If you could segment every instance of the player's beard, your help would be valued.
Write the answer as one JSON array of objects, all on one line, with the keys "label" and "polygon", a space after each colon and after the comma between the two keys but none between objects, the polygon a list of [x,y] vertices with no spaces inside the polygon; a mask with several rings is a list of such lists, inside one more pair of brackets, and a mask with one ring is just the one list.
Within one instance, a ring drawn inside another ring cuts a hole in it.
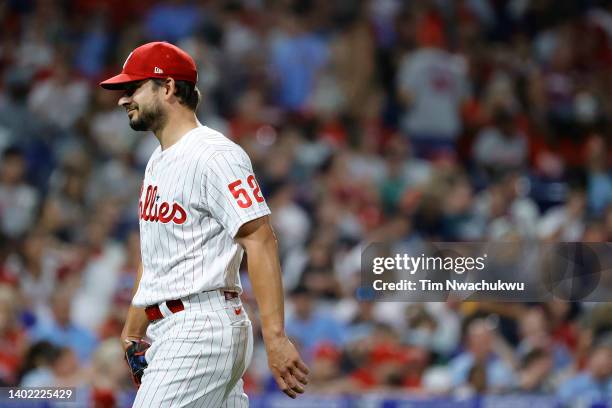
[{"label": "player's beard", "polygon": [[156,102],[153,102],[149,108],[138,107],[138,115],[136,119],[130,121],[130,126],[133,130],[140,131],[151,131],[155,132],[161,129],[165,126],[167,116],[166,113],[160,105]]}]

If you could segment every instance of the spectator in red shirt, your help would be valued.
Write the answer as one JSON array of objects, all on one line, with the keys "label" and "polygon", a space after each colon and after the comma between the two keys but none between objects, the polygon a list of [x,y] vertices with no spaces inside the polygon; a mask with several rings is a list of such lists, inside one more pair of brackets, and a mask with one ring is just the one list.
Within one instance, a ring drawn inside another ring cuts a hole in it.
[{"label": "spectator in red shirt", "polygon": [[21,366],[25,352],[29,343],[28,338],[24,329],[20,325],[17,318],[18,308],[18,300],[15,289],[4,284],[0,286],[0,381],[6,385],[14,385],[17,381],[18,372]]}]

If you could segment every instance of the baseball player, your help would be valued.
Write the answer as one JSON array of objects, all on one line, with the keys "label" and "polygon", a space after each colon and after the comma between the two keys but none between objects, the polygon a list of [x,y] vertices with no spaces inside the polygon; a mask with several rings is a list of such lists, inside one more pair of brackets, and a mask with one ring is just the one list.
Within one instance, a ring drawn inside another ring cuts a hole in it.
[{"label": "baseball player", "polygon": [[127,57],[121,73],[99,84],[104,88],[123,91],[118,104],[126,109],[131,127],[136,130],[151,130],[161,143],[147,163],[138,208],[142,261],[138,273],[132,302],[122,334],[127,360],[139,389],[133,407],[247,407],[248,403],[241,378],[251,359],[253,338],[251,324],[240,302],[241,286],[238,271],[244,251],[247,253],[250,278],[262,321],[262,330],[270,368],[280,388],[292,398],[303,392],[309,370],[284,332],[284,302],[276,239],[268,218],[270,212],[254,175],[250,161],[244,150],[218,132],[199,123],[195,112],[201,96],[196,88],[197,72],[193,59],[178,47],[164,42],[152,42],[138,47]]}]

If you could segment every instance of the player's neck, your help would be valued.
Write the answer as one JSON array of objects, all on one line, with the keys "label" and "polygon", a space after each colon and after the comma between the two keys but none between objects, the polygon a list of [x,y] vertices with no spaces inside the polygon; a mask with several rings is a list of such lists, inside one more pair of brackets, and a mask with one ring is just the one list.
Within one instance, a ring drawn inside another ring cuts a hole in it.
[{"label": "player's neck", "polygon": [[193,112],[186,112],[176,113],[168,118],[164,127],[160,130],[155,132],[155,135],[158,139],[161,145],[162,151],[167,149],[179,141],[186,133],[201,125]]}]

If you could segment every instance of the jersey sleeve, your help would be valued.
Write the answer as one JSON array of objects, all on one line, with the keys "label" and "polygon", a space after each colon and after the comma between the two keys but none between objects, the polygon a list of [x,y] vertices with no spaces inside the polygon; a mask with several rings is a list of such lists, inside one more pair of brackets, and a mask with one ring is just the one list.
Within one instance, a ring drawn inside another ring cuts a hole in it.
[{"label": "jersey sleeve", "polygon": [[245,152],[240,150],[229,150],[218,152],[208,160],[205,181],[205,200],[212,217],[220,223],[233,238],[241,226],[250,221],[271,213],[267,205],[254,174],[250,160]]}]

